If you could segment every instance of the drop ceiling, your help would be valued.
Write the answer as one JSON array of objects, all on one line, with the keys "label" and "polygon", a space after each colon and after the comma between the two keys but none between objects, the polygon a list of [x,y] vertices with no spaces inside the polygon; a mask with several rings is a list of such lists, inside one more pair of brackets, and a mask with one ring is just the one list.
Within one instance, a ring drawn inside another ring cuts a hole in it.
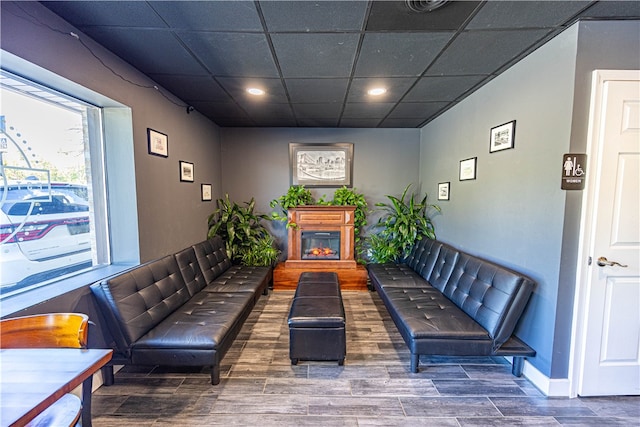
[{"label": "drop ceiling", "polygon": [[[414,128],[423,126],[580,19],[640,19],[640,1],[412,1],[388,1],[45,1],[44,5],[155,81],[173,101],[185,108],[192,107],[222,127],[315,127]],[[366,94],[372,87],[385,87],[387,92],[377,97]],[[265,90],[263,96],[252,96],[245,91],[250,86]],[[414,12],[412,8],[441,4],[431,12]]]}]

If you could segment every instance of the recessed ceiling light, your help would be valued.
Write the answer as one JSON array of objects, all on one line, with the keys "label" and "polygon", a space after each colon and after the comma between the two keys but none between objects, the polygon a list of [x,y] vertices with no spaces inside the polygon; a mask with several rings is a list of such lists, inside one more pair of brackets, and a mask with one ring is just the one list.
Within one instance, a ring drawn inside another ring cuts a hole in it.
[{"label": "recessed ceiling light", "polygon": [[247,88],[247,92],[252,95],[259,96],[264,95],[265,93],[265,91],[261,89],[253,87],[249,88]]},{"label": "recessed ceiling light", "polygon": [[380,87],[376,88],[373,88],[367,91],[368,94],[374,96],[378,96],[383,94],[387,92],[386,88]]}]

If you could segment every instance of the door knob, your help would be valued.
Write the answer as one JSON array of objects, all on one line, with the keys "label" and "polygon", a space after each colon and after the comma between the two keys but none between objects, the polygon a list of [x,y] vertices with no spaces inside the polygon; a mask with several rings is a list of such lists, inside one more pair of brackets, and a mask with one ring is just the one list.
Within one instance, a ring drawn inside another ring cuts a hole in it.
[{"label": "door knob", "polygon": [[608,261],[606,257],[599,257],[597,261],[598,266],[602,267],[606,266],[610,266],[629,267],[626,265],[624,265],[614,261]]}]

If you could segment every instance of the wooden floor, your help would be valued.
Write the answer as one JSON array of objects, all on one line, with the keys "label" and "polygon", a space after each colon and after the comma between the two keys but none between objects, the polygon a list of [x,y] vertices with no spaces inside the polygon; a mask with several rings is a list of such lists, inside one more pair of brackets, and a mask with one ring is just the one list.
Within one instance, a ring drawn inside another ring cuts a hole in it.
[{"label": "wooden floor", "polygon": [[421,358],[419,374],[410,373],[408,350],[377,294],[368,292],[343,292],[347,326],[347,355],[344,366],[331,362],[303,362],[293,367],[288,357],[289,340],[287,318],[293,292],[281,291],[262,297],[222,362],[220,385],[210,386],[208,369],[183,369],[128,367],[117,373],[114,386],[98,388],[93,399],[94,427],[205,426],[394,426],[638,426],[640,419],[640,397],[569,398],[546,398],[527,379],[512,377],[510,365],[502,358]]}]

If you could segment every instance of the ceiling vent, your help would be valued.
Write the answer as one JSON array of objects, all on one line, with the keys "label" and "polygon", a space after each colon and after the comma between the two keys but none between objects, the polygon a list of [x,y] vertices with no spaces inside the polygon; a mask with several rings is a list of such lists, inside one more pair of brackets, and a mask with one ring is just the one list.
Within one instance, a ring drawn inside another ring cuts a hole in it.
[{"label": "ceiling vent", "polygon": [[412,11],[418,13],[422,13],[431,12],[443,6],[449,2],[449,0],[405,0],[407,7]]}]

